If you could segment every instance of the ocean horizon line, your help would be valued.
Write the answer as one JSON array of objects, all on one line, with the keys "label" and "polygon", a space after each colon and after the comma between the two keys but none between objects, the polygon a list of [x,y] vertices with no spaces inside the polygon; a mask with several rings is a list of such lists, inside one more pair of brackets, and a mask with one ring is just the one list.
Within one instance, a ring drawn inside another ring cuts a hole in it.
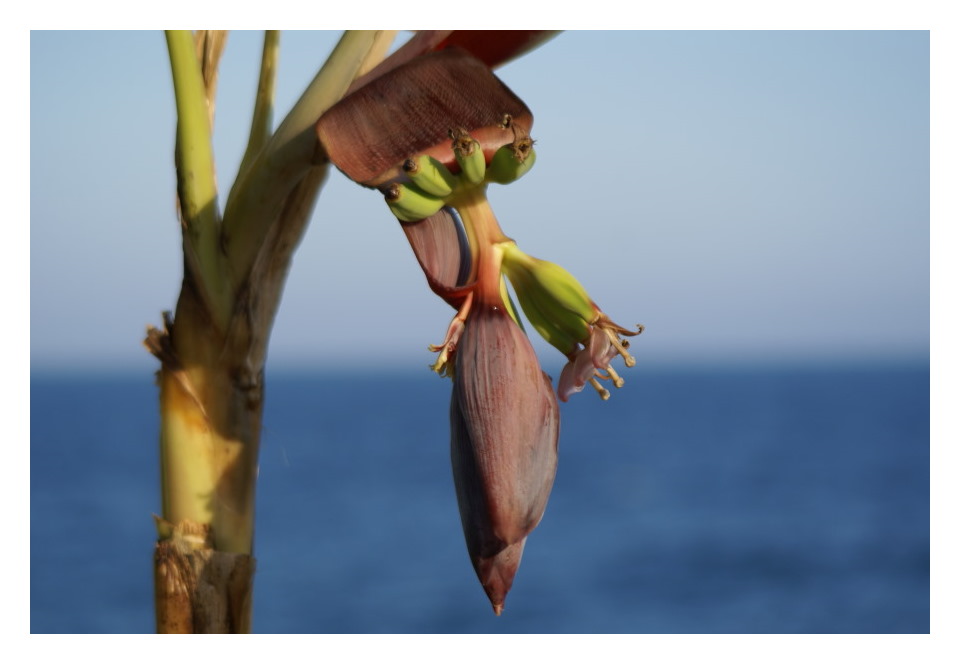
[{"label": "ocean horizon line", "polygon": [[[794,372],[805,373],[882,371],[929,371],[931,364],[929,357],[902,356],[886,358],[871,358],[867,357],[839,358],[826,356],[805,358],[728,359],[646,360],[639,358],[637,365],[626,372],[626,376],[640,377],[645,373],[658,374],[686,374]],[[412,377],[421,374],[430,377],[429,363],[425,361],[419,363],[405,360],[380,363],[365,362],[351,363],[336,361],[327,363],[307,362],[296,365],[290,362],[267,363],[265,373],[268,378],[353,375],[359,377],[373,376]],[[37,365],[31,363],[29,375],[31,380],[49,378],[126,378],[149,377],[159,369],[159,362],[154,368],[106,363],[100,364],[64,364],[44,363]],[[542,362],[543,370],[550,375],[558,375],[564,363],[561,358],[556,361]]]}]

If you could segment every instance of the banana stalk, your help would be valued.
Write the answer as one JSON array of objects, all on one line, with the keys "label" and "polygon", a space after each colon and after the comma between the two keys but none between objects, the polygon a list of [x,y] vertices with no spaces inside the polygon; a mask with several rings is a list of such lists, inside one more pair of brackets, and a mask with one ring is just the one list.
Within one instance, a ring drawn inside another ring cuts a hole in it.
[{"label": "banana stalk", "polygon": [[176,160],[179,208],[183,233],[184,277],[174,317],[166,312],[164,330],[149,328],[145,345],[162,362],[158,377],[160,392],[162,516],[157,517],[158,543],[155,552],[155,600],[158,632],[249,632],[251,625],[255,485],[263,403],[263,372],[268,338],[292,254],[303,232],[327,170],[326,163],[316,164],[312,123],[340,98],[354,79],[381,60],[393,37],[393,32],[361,31],[346,33],[319,74],[276,131],[270,129],[277,46],[276,33],[266,34],[258,95],[246,154],[223,217],[219,212],[211,140],[216,71],[224,35],[170,31],[167,36],[178,116]]}]

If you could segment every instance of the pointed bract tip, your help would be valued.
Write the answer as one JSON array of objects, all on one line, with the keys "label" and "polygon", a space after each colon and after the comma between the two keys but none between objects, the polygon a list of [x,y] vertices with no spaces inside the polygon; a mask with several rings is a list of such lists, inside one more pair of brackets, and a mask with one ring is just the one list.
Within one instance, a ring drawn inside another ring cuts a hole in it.
[{"label": "pointed bract tip", "polygon": [[500,615],[505,604],[505,599],[512,586],[513,581],[520,562],[525,544],[526,537],[519,541],[506,547],[493,556],[486,558],[475,558],[474,564],[478,577],[496,615]]}]

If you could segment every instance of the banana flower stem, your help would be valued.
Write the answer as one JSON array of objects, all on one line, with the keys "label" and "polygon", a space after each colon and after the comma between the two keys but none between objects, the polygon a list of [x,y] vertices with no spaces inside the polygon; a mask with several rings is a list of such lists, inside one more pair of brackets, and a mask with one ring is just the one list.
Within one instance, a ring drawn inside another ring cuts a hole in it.
[{"label": "banana flower stem", "polygon": [[476,284],[475,288],[481,302],[496,302],[500,301],[501,267],[503,256],[501,245],[514,242],[504,234],[487,199],[485,186],[466,188],[451,201],[462,219],[469,241],[474,265]]}]

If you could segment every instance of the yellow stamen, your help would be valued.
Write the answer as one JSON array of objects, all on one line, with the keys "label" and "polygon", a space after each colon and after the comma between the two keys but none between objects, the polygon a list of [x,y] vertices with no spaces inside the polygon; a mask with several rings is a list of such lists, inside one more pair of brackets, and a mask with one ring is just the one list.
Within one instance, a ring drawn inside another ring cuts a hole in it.
[{"label": "yellow stamen", "polygon": [[452,344],[448,344],[444,346],[438,346],[430,345],[429,348],[432,352],[440,352],[436,362],[432,365],[427,365],[435,372],[442,377],[453,377],[453,366],[449,361],[449,355],[456,347]]},{"label": "yellow stamen", "polygon": [[602,378],[613,380],[613,385],[617,388],[621,388],[625,382],[623,378],[619,376],[617,372],[613,368],[608,366],[605,370],[607,375]]},{"label": "yellow stamen", "polygon": [[602,386],[596,378],[591,378],[589,381],[590,383],[598,393],[601,399],[605,401],[610,398],[610,392],[604,388]]},{"label": "yellow stamen", "polygon": [[634,366],[636,362],[635,358],[628,353],[616,331],[608,327],[602,327],[602,328],[619,354],[623,357],[625,365],[629,368]]}]

